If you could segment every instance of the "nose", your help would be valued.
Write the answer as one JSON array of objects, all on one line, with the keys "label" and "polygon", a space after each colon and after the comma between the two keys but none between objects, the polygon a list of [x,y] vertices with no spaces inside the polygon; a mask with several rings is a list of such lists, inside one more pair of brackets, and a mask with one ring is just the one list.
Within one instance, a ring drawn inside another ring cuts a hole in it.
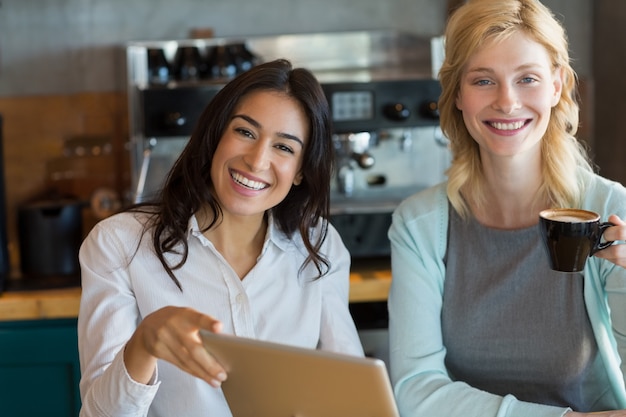
[{"label": "nose", "polygon": [[270,164],[270,157],[269,152],[270,150],[266,144],[261,140],[257,140],[248,150],[244,155],[243,159],[246,164],[250,167],[251,171],[262,171],[268,169]]},{"label": "nose", "polygon": [[494,107],[505,114],[510,114],[521,107],[521,105],[517,91],[513,87],[506,85],[500,85],[497,92],[497,96],[494,102]]}]

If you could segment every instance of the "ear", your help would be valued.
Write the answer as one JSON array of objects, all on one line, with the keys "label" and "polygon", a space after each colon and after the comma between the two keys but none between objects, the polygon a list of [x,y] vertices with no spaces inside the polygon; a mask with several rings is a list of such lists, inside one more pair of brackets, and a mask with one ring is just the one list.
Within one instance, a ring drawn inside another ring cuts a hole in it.
[{"label": "ear", "polygon": [[563,68],[559,68],[555,70],[553,78],[554,93],[551,104],[553,108],[557,105],[560,100],[562,92],[563,82]]},{"label": "ear", "polygon": [[302,180],[303,177],[301,172],[298,172],[294,178],[293,183],[293,185],[297,186],[301,184]]}]

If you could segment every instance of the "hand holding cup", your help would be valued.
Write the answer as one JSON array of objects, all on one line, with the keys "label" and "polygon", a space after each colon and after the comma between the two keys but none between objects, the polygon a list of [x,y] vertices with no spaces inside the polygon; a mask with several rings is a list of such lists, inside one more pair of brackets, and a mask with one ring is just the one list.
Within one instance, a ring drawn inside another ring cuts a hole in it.
[{"label": "hand holding cup", "polygon": [[608,217],[608,221],[616,225],[610,228],[605,232],[604,237],[605,239],[613,241],[622,241],[612,245],[604,250],[596,253],[595,256],[599,258],[605,259],[621,267],[626,268],[626,243],[626,221],[623,220],[618,216],[614,214]]}]

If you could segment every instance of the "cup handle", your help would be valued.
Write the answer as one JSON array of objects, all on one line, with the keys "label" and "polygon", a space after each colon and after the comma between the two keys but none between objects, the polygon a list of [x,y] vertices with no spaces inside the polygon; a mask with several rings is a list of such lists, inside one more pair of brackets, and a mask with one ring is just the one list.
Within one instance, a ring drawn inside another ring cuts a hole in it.
[{"label": "cup handle", "polygon": [[599,225],[600,234],[599,235],[598,241],[596,245],[593,249],[591,255],[592,253],[592,255],[598,251],[606,248],[610,246],[615,242],[613,241],[609,241],[601,242],[600,240],[605,230],[609,227],[615,226],[616,225],[610,222],[604,222]]}]

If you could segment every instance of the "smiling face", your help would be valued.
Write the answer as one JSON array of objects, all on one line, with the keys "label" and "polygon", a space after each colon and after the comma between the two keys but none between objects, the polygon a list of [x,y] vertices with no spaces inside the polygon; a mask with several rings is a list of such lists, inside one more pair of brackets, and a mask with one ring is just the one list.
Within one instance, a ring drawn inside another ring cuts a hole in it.
[{"label": "smiling face", "polygon": [[283,93],[272,91],[257,91],[244,96],[236,108],[218,144],[211,166],[211,176],[217,198],[225,216],[262,216],[264,212],[280,203],[288,193],[293,185],[297,185],[302,181],[301,169],[304,150],[309,134],[309,125],[308,120],[299,102]]},{"label": "smiling face", "polygon": [[493,158],[512,157],[534,151],[533,155],[539,157],[539,143],[546,131],[549,121],[552,108],[558,103],[561,91],[560,71],[554,70],[548,54],[545,48],[521,32],[517,32],[509,37],[499,41],[489,41],[469,59],[464,69],[456,104],[457,108],[462,112],[464,122],[470,134],[479,146],[483,162]]}]

